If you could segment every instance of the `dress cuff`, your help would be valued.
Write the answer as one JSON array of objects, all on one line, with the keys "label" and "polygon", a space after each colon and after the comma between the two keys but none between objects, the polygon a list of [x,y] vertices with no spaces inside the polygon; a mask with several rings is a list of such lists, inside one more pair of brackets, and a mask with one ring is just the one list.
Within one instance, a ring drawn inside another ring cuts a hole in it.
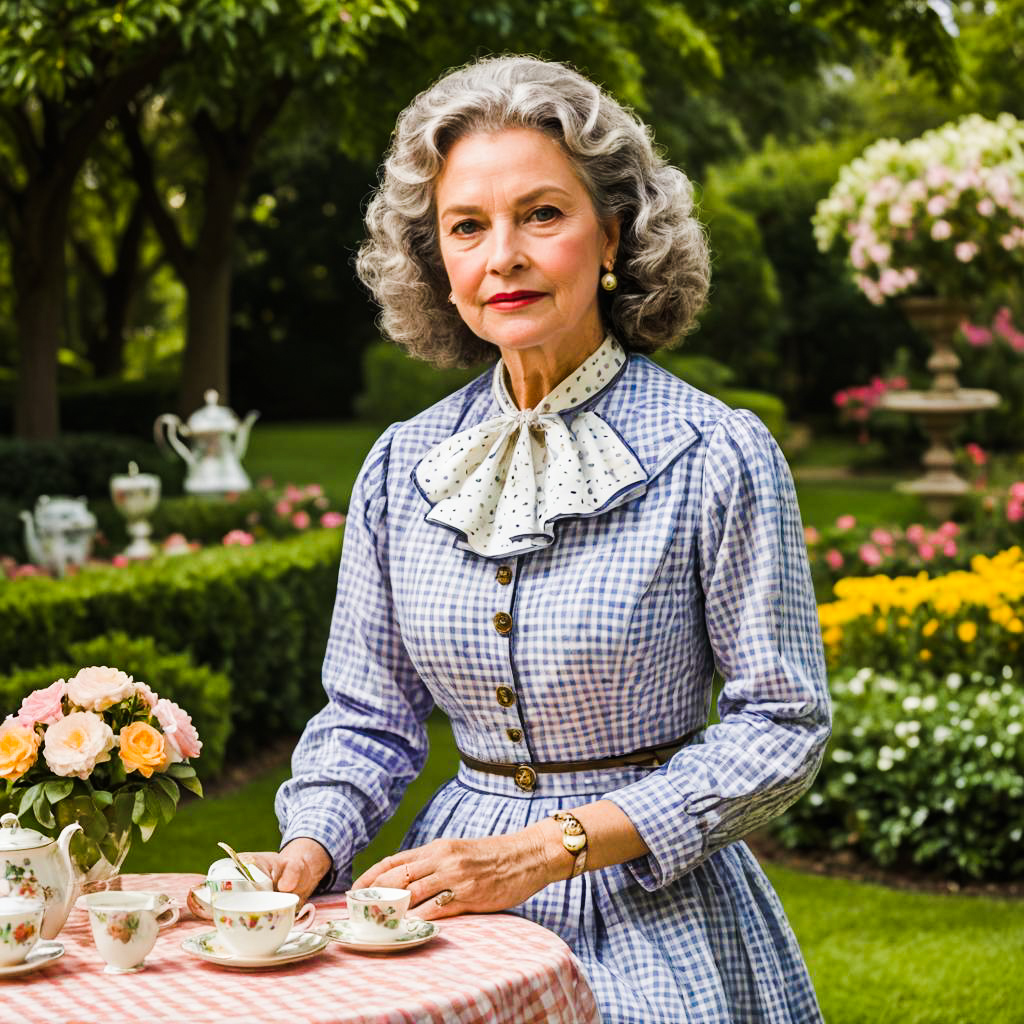
[{"label": "dress cuff", "polygon": [[350,883],[351,865],[354,854],[352,832],[336,814],[327,815],[315,809],[295,816],[289,821],[287,829],[283,832],[279,850],[296,838],[309,838],[321,845],[332,861],[331,867],[317,885],[314,894],[320,894],[336,890],[339,886],[347,888]]}]

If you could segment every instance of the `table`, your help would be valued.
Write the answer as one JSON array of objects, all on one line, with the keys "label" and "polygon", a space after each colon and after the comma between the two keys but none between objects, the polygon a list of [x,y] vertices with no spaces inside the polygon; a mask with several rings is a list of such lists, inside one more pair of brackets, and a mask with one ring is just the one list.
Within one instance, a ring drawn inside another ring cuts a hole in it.
[{"label": "table", "polygon": [[[271,971],[228,970],[188,955],[179,947],[185,937],[214,927],[210,922],[197,919],[184,907],[188,889],[204,880],[197,874],[122,875],[122,888],[168,893],[182,909],[179,923],[162,931],[142,973],[107,976],[94,945],[86,911],[75,908],[57,939],[67,948],[64,956],[45,968],[19,978],[0,982],[0,1021],[24,1024],[151,1024],[154,1020],[201,1024],[423,1024],[596,1024],[600,1020],[594,997],[570,948],[555,933],[511,914],[465,915],[441,921],[441,935],[422,947],[397,954],[369,955],[352,953],[333,942],[318,957]],[[346,916],[344,896],[332,894],[315,898],[319,921]]]}]

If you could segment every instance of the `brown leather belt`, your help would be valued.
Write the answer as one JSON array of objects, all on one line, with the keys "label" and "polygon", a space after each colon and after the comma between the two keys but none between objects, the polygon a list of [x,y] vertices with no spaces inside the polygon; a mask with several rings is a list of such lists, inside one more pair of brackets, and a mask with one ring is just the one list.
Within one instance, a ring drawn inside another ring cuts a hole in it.
[{"label": "brown leather belt", "polygon": [[626,766],[657,768],[665,763],[702,731],[703,727],[692,731],[666,744],[641,749],[628,754],[588,760],[531,763],[527,762],[505,763],[482,761],[459,750],[461,760],[470,768],[491,774],[513,778],[517,786],[525,791],[532,791],[536,786],[538,773],[565,773]]}]

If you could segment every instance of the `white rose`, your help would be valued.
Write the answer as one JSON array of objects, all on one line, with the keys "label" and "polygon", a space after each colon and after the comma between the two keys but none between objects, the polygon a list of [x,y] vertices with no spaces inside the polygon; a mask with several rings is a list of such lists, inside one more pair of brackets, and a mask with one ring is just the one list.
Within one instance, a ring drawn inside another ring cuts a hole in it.
[{"label": "white rose", "polygon": [[86,780],[97,764],[110,760],[110,752],[116,743],[113,732],[100,716],[91,711],[69,713],[60,721],[48,727],[44,739],[43,755],[50,770],[61,776],[76,776]]},{"label": "white rose", "polygon": [[81,669],[67,684],[66,694],[71,703],[87,711],[102,711],[134,695],[135,687],[131,677],[117,669],[105,666],[94,666]]}]

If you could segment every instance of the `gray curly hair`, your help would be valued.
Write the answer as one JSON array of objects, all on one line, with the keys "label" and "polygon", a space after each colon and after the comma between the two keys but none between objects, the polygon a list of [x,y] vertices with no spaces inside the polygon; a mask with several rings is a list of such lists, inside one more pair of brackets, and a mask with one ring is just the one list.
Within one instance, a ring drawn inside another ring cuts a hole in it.
[{"label": "gray curly hair", "polygon": [[434,186],[448,152],[458,139],[473,133],[525,127],[539,130],[561,144],[603,220],[620,217],[621,235],[615,268],[620,287],[613,293],[601,293],[603,323],[627,349],[649,353],[676,340],[691,327],[707,296],[710,260],[704,231],[694,215],[693,189],[687,177],[656,152],[649,129],[600,88],[567,65],[524,56],[485,58],[449,73],[417,96],[399,117],[380,180],[366,212],[367,237],[356,260],[357,273],[381,306],[381,330],[413,355],[439,366],[468,366],[496,356],[495,347],[471,332],[448,299],[450,287],[440,254]]}]

